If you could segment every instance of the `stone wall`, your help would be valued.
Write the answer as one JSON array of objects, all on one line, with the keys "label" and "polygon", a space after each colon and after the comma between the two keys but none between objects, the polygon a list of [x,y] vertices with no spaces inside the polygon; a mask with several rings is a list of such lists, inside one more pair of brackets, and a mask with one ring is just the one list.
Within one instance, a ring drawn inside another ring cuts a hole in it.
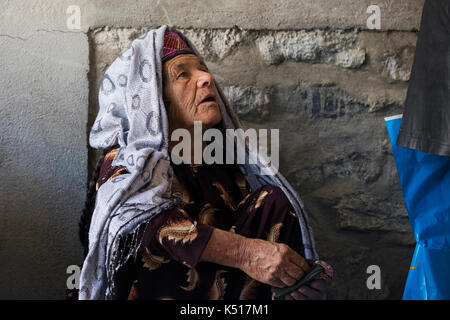
[{"label": "stone wall", "polygon": [[[255,30],[247,30],[236,27],[225,29],[179,28],[194,44],[205,59],[211,71],[247,127],[262,128],[280,128],[281,171],[301,195],[312,219],[320,254],[335,266],[337,278],[330,290],[329,298],[345,299],[350,298],[400,298],[414,243],[384,123],[384,117],[401,113],[412,63],[417,35],[414,31],[375,32],[350,29]],[[131,45],[132,41],[149,29],[104,27],[96,29],[89,33],[92,53],[91,65],[93,86],[90,113],[92,123],[97,111],[96,97],[104,72],[113,60]],[[366,268],[374,263],[381,267],[383,278],[382,290],[369,291],[366,286]]]},{"label": "stone wall", "polygon": [[[0,260],[0,298],[41,299],[62,299],[66,288],[67,266],[82,263],[82,254],[77,235],[79,218],[84,204],[86,183],[97,155],[87,147],[89,131],[97,111],[98,86],[108,65],[141,34],[162,24],[173,25],[184,32],[206,58],[209,67],[247,127],[264,128],[280,128],[281,165],[280,170],[300,194],[311,217],[321,256],[335,266],[336,278],[329,292],[329,299],[400,299],[412,255],[414,241],[406,213],[383,117],[402,113],[424,0],[231,0],[227,1],[197,0],[184,1],[176,0],[1,0],[0,5],[0,92]],[[373,264],[381,266],[382,290],[366,289],[366,267]],[[375,3],[381,8],[381,30],[367,30],[367,7]],[[79,5],[81,16],[80,30],[67,29],[67,7]]]}]

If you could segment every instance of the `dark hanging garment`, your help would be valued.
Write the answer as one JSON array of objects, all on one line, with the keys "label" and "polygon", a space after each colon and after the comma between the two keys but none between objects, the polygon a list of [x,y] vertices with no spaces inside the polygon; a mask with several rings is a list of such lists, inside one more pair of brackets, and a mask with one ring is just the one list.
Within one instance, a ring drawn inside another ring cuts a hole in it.
[{"label": "dark hanging garment", "polygon": [[405,104],[405,109],[399,134],[396,144],[405,147],[422,151],[427,153],[445,156],[450,156],[450,96],[449,89],[450,79],[449,75],[450,67],[450,20],[449,10],[450,0],[426,0],[423,8],[421,27],[419,32],[415,56]]}]

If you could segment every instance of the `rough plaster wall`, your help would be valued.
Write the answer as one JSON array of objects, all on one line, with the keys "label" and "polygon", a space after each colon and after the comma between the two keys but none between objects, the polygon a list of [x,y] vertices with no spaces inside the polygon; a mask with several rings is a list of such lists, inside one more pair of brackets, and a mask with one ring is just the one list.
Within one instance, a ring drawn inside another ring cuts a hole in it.
[{"label": "rough plaster wall", "polygon": [[45,5],[35,7],[29,2],[23,3],[17,2],[13,3],[2,1],[0,5],[1,18],[0,33],[0,245],[0,299],[60,299],[64,296],[66,284],[66,267],[79,262],[82,254],[78,241],[77,226],[85,198],[87,160],[86,131],[88,96],[88,43],[86,34],[53,31],[53,26],[40,25],[53,10]]},{"label": "rough plaster wall", "polygon": [[57,34],[46,33],[32,36],[26,40],[1,38],[0,43],[2,50],[0,87],[4,89],[0,98],[0,186],[0,210],[1,214],[0,251],[1,259],[0,298],[54,298],[64,293],[67,266],[78,262],[82,253],[77,243],[76,227],[84,199],[87,159],[85,127],[87,122],[87,45],[75,54],[67,44],[54,51],[55,44],[75,42],[86,43],[85,35],[64,36]]},{"label": "rough plaster wall", "polygon": [[[57,1],[4,1],[0,2],[0,69],[5,76],[0,79],[0,177],[4,182],[0,188],[0,298],[61,298],[65,288],[65,270],[68,265],[80,263],[81,252],[77,238],[77,224],[85,196],[84,191],[87,174],[87,133],[96,115],[98,85],[107,66],[140,35],[150,28],[169,23],[185,32],[204,55],[211,70],[236,108],[247,127],[280,128],[281,154],[281,171],[299,192],[310,214],[321,256],[335,266],[337,278],[330,289],[329,299],[400,299],[413,250],[413,241],[383,120],[385,116],[401,113],[414,51],[423,0],[392,0],[378,1],[382,11],[382,31],[369,31],[365,28],[369,0],[233,1],[191,1],[189,6],[180,1]],[[72,4],[80,5],[82,15],[82,31],[67,32],[65,9]],[[382,290],[369,291],[365,286],[367,265],[378,264],[382,271]],[[90,149],[89,164],[95,162],[96,155]]]}]

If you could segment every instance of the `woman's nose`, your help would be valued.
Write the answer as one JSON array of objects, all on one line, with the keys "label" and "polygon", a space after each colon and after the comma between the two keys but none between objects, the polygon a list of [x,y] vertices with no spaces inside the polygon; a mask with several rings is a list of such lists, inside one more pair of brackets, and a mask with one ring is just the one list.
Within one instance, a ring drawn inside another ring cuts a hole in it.
[{"label": "woman's nose", "polygon": [[210,87],[212,83],[213,79],[211,74],[207,72],[201,72],[201,74],[199,75],[197,83],[198,87]]}]

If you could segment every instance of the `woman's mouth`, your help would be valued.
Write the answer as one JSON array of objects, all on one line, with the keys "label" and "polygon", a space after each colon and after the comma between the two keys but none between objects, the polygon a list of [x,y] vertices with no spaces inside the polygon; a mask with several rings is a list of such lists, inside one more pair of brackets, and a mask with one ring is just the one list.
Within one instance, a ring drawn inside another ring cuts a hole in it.
[{"label": "woman's mouth", "polygon": [[216,96],[214,94],[210,94],[208,95],[202,100],[201,101],[199,104],[208,103],[216,103]]}]

